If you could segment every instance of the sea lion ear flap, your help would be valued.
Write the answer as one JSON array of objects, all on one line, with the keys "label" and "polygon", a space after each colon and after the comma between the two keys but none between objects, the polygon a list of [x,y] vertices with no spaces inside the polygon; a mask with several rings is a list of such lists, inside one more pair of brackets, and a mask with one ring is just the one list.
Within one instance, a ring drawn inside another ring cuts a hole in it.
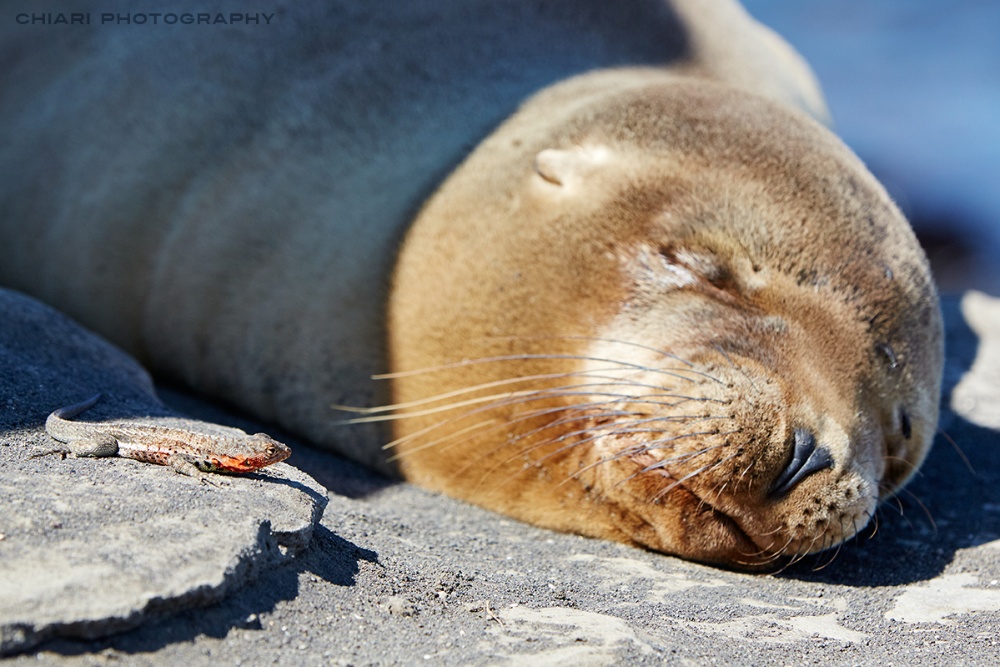
[{"label": "sea lion ear flap", "polygon": [[572,168],[567,151],[555,149],[546,149],[541,151],[536,155],[533,166],[536,175],[551,185],[561,186],[565,184],[569,172]]},{"label": "sea lion ear flap", "polygon": [[601,165],[609,161],[610,151],[605,145],[577,146],[567,149],[557,149],[551,148],[542,150],[536,155],[533,167],[536,175],[542,180],[548,184],[559,187],[567,187],[581,182],[585,176]]}]

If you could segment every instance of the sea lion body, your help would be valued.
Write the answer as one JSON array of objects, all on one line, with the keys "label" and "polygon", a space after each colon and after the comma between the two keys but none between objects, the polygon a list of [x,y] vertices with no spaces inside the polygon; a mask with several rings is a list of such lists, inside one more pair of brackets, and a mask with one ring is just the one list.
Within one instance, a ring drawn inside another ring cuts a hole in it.
[{"label": "sea lion body", "polygon": [[[918,467],[933,434],[941,363],[940,318],[926,263],[903,218],[860,163],[814,120],[826,112],[807,70],[787,46],[727,1],[630,2],[411,4],[389,8],[358,2],[289,4],[265,27],[76,27],[40,40],[37,27],[5,24],[0,111],[6,120],[0,187],[0,280],[51,302],[120,344],[158,371],[372,465],[391,468],[372,430],[342,427],[332,405],[400,404],[393,427],[400,470],[412,480],[543,525],[616,539],[712,562],[754,564],[831,546],[864,525],[880,492],[890,493]],[[386,371],[400,375],[384,383],[369,378]]]}]

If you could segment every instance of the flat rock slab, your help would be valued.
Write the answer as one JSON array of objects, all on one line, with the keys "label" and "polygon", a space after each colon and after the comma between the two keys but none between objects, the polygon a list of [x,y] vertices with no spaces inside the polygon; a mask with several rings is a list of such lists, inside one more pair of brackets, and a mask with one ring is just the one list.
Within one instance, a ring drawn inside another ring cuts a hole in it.
[{"label": "flat rock slab", "polygon": [[264,571],[289,560],[307,546],[326,503],[326,490],[302,471],[282,463],[248,476],[210,476],[207,483],[163,467],[120,458],[86,459],[30,456],[58,445],[45,434],[43,424],[47,412],[101,390],[106,397],[84,417],[91,419],[127,417],[159,424],[209,432],[227,430],[220,426],[176,417],[155,398],[148,375],[130,358],[50,309],[16,293],[0,290],[0,368],[9,369],[0,380],[0,619],[0,655],[23,650],[52,637],[94,638],[136,627],[144,621],[177,610],[217,602]]}]

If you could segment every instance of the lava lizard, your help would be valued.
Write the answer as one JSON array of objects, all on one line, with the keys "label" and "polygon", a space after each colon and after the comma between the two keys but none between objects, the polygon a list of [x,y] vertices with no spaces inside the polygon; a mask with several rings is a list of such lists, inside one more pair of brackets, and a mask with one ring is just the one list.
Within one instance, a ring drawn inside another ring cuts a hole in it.
[{"label": "lava lizard", "polygon": [[78,422],[69,420],[95,405],[102,395],[98,394],[85,401],[55,410],[46,420],[45,429],[52,438],[67,445],[68,451],[59,449],[36,454],[32,458],[54,453],[71,453],[78,457],[99,457],[118,456],[161,465],[168,465],[183,473],[202,478],[202,472],[223,472],[228,473],[251,472],[286,459],[291,453],[290,448],[262,433],[231,436],[225,435],[211,435],[180,429],[120,421],[98,422]]}]

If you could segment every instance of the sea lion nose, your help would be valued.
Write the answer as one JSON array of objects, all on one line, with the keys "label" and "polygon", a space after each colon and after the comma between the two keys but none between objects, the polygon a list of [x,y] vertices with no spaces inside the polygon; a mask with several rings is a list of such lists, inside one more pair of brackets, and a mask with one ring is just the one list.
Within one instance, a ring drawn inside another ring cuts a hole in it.
[{"label": "sea lion nose", "polygon": [[796,485],[812,473],[832,467],[834,463],[833,457],[827,449],[817,445],[815,437],[811,431],[797,427],[794,431],[794,438],[791,461],[773,483],[770,492],[771,498],[777,498],[786,494]]}]

